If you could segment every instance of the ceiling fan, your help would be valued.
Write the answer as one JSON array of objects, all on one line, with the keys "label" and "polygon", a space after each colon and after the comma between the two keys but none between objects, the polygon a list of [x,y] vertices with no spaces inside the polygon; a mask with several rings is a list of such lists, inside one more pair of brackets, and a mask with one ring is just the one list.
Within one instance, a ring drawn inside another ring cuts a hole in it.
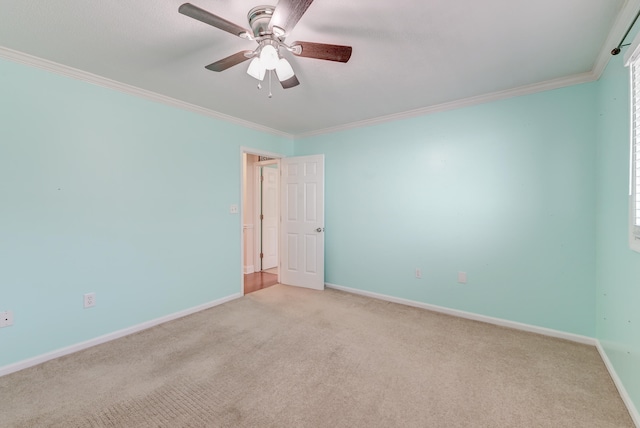
[{"label": "ceiling fan", "polygon": [[280,53],[280,48],[300,57],[312,58],[346,63],[350,58],[353,47],[338,45],[298,41],[288,44],[283,41],[292,30],[314,0],[280,0],[277,6],[258,6],[251,9],[247,16],[251,31],[189,3],[182,4],[179,8],[180,13],[242,38],[257,41],[258,47],[254,50],[244,50],[210,64],[205,67],[212,71],[220,72],[251,59],[247,73],[261,82],[267,72],[274,71],[283,88],[287,89],[297,86],[299,82],[290,64]]}]

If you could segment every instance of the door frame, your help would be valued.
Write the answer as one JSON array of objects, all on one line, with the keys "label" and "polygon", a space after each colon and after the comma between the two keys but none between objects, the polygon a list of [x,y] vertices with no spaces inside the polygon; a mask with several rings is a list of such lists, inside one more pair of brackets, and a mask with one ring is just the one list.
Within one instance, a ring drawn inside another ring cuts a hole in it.
[{"label": "door frame", "polygon": [[[254,185],[251,183],[245,183],[244,166],[244,154],[262,156],[273,158],[279,163],[279,160],[286,157],[284,154],[257,149],[245,146],[240,146],[240,186],[239,190],[240,200],[239,220],[240,240],[239,268],[240,278],[240,294],[244,296],[244,215],[245,211],[244,200],[244,193],[245,185]],[[280,257],[278,257],[278,268],[280,264]],[[279,174],[278,184],[280,184],[280,176]],[[280,249],[280,242],[277,243]]]},{"label": "door frame", "polygon": [[[261,167],[271,165],[276,165],[278,170],[278,180],[277,184],[278,190],[278,201],[276,201],[279,215],[280,210],[280,202],[279,198],[280,178],[279,174],[280,170],[280,158],[266,161],[260,161],[253,164],[255,168],[254,173],[254,207],[258,208],[262,204],[262,200],[260,192],[261,186],[262,184],[257,173]],[[260,212],[256,209],[254,213],[255,232],[254,235],[254,267],[258,261],[261,248],[260,247],[261,240],[260,238],[263,233],[262,228],[262,223],[260,220]],[[280,222],[278,222],[278,231],[277,238],[279,247],[280,241]],[[261,260],[259,265],[262,267]],[[278,266],[279,264],[279,255],[278,257]]]}]

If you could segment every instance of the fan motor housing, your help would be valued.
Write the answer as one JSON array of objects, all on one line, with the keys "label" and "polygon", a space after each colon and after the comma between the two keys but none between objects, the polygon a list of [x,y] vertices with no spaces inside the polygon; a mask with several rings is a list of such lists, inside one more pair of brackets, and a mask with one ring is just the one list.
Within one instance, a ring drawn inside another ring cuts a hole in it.
[{"label": "fan motor housing", "polygon": [[261,37],[270,34],[269,24],[275,8],[275,6],[263,5],[261,6],[256,6],[250,10],[247,16],[249,23],[255,37]]}]

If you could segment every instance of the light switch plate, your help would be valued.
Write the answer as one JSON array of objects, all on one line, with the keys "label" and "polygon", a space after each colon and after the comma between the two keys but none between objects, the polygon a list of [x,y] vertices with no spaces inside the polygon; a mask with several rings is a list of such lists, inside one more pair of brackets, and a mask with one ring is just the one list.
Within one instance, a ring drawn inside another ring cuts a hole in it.
[{"label": "light switch plate", "polygon": [[458,272],[458,283],[465,284],[467,283],[467,273],[465,272]]},{"label": "light switch plate", "polygon": [[2,311],[4,312],[0,312],[0,328],[5,327],[12,326],[13,324],[13,312],[11,311]]}]

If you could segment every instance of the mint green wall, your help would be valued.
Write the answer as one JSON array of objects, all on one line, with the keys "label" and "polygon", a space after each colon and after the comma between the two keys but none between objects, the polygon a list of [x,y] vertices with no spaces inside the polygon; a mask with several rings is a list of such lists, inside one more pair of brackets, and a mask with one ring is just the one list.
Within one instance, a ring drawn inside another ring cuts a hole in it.
[{"label": "mint green wall", "polygon": [[629,70],[623,66],[622,55],[613,57],[598,84],[598,109],[597,188],[597,336],[636,407],[640,408],[640,254],[630,250],[628,244],[629,117]]},{"label": "mint green wall", "polygon": [[[240,288],[240,217],[228,214],[229,204],[240,203],[240,145],[286,154],[326,154],[326,282],[589,336],[597,334],[635,402],[640,407],[638,315],[633,306],[639,299],[640,254],[629,251],[626,242],[628,139],[628,85],[626,71],[616,57],[599,82],[321,136],[291,141],[6,61],[0,60],[0,308],[15,311],[15,326],[0,330],[0,367],[239,292]],[[96,291],[98,306],[82,310],[82,293]],[[456,284],[456,271],[467,271],[469,284]],[[423,270],[423,279],[413,278],[416,266]]]},{"label": "mint green wall", "polygon": [[[292,141],[145,100],[0,59],[0,310],[14,310],[15,326],[0,329],[0,367],[240,292],[241,282],[240,242],[241,236],[240,216],[229,214],[229,204],[240,204],[240,145],[290,155]],[[88,292],[97,292],[97,307],[82,309],[82,294]]]},{"label": "mint green wall", "polygon": [[[326,158],[326,281],[334,284],[589,336],[595,335],[595,145],[596,125],[594,120],[596,92],[594,84],[585,84],[456,110],[330,134],[295,140],[296,155],[324,153]],[[468,272],[468,285],[457,284],[457,271]],[[414,278],[415,267],[423,269],[423,279]]]}]

